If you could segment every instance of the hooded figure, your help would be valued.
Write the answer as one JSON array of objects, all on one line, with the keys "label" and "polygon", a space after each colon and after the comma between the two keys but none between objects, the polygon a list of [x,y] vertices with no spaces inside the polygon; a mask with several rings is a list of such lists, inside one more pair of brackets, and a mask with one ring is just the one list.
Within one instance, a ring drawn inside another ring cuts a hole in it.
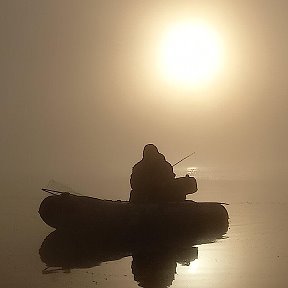
[{"label": "hooded figure", "polygon": [[134,165],[130,179],[131,189],[129,202],[139,204],[155,203],[180,202],[185,201],[187,194],[193,194],[198,190],[196,179],[187,175],[184,177],[175,178],[175,174],[173,171],[173,167],[158,150],[156,146],[152,144],[147,144],[144,148],[143,153],[143,157],[141,161]]},{"label": "hooded figure", "polygon": [[167,191],[173,184],[175,179],[175,174],[172,165],[166,161],[164,155],[159,152],[156,146],[152,144],[149,144],[144,147],[143,153],[143,157],[141,161],[134,165],[131,176],[130,181],[131,186],[132,190],[130,196],[130,202],[137,203],[157,203],[165,201],[165,195]]}]

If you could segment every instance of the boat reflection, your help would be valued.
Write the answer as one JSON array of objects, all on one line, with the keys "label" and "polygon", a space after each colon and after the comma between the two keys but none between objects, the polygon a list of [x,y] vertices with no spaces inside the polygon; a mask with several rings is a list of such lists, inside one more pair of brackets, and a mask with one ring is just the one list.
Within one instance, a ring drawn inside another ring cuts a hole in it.
[{"label": "boat reflection", "polygon": [[[97,232],[89,233],[89,231],[78,233],[55,231],[49,234],[43,242],[39,250],[40,258],[47,266],[43,271],[43,274],[51,273],[59,271],[67,272],[71,272],[71,269],[84,268],[90,268],[99,265],[104,262],[119,260],[123,257],[132,256],[132,263],[131,267],[134,279],[142,287],[170,287],[175,277],[177,263],[184,265],[190,265],[191,262],[198,258],[198,249],[195,245],[214,242],[217,239],[221,239],[228,229],[228,223],[224,222],[222,225],[218,225],[209,231],[206,229],[192,229],[184,233],[177,233],[178,227],[175,227],[173,233],[164,234],[156,231],[150,231],[150,233],[127,233],[127,231],[104,229]],[[147,232],[147,228],[143,230]]]}]

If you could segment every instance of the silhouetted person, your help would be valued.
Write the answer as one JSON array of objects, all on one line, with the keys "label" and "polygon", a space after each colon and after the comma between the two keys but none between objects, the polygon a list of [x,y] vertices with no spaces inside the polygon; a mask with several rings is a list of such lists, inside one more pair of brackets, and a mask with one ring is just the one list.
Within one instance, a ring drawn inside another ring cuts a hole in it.
[{"label": "silhouetted person", "polygon": [[156,146],[152,144],[147,144],[144,148],[143,153],[143,157],[141,161],[134,165],[130,180],[132,190],[130,194],[129,202],[141,204],[152,203],[179,202],[185,200],[187,194],[195,193],[197,190],[196,180],[192,177],[182,177],[175,179],[175,174],[172,166],[158,150]]},{"label": "silhouetted person", "polygon": [[163,195],[167,189],[167,187],[171,186],[175,176],[172,165],[166,161],[164,155],[159,152],[156,146],[152,144],[149,144],[144,147],[143,153],[143,157],[141,161],[134,165],[131,176],[130,181],[131,186],[132,190],[130,196],[130,202],[137,203],[148,203],[159,202],[163,201]]}]

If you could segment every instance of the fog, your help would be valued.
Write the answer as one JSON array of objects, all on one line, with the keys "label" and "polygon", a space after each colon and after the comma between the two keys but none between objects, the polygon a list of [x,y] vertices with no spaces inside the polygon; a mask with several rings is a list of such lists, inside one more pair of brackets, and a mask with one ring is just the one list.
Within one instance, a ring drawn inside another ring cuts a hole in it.
[{"label": "fog", "polygon": [[[169,162],[174,163],[195,150],[196,154],[177,167],[177,175],[185,173],[185,169],[190,166],[199,167],[199,175],[204,177],[205,171],[214,171],[215,177],[247,179],[274,177],[283,178],[287,176],[287,103],[288,34],[287,13],[288,3],[284,1],[192,1],[110,1],[11,1],[1,1],[0,7],[1,15],[1,103],[0,107],[1,155],[0,177],[2,182],[11,185],[26,183],[40,188],[53,179],[68,184],[89,195],[123,199],[128,197],[131,168],[141,158],[143,146],[147,143],[155,143]],[[165,82],[157,71],[155,53],[163,27],[171,22],[188,17],[200,17],[209,22],[221,35],[225,49],[224,69],[213,81],[200,89],[188,89]]]}]

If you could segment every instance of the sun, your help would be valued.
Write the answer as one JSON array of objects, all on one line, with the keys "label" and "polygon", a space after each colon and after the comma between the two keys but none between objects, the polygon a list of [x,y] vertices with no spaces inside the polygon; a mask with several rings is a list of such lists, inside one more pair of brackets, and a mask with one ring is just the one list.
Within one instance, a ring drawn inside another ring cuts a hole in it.
[{"label": "sun", "polygon": [[172,26],[165,32],[161,43],[160,54],[160,65],[163,75],[169,82],[173,82],[177,84],[192,86],[202,85],[212,79],[214,75],[218,72],[223,61],[222,56],[221,42],[219,37],[213,29],[203,23],[191,22],[182,22]]}]

